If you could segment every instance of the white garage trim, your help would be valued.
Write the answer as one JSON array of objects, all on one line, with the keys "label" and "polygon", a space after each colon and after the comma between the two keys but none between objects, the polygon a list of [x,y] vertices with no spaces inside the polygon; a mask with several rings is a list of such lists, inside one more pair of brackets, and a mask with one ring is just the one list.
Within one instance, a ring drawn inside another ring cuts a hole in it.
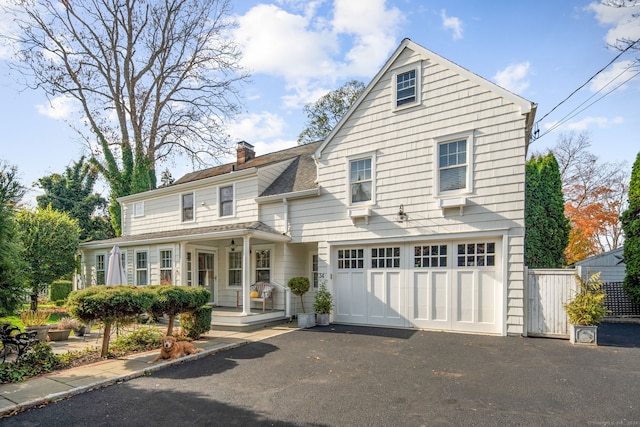
[{"label": "white garage trim", "polygon": [[332,278],[336,301],[334,316],[335,322],[402,327],[408,327],[477,333],[504,334],[506,294],[503,284],[505,275],[505,239],[501,236],[478,238],[477,233],[472,239],[450,240],[425,240],[410,242],[383,242],[376,244],[351,244],[343,246],[333,245],[331,251]]}]

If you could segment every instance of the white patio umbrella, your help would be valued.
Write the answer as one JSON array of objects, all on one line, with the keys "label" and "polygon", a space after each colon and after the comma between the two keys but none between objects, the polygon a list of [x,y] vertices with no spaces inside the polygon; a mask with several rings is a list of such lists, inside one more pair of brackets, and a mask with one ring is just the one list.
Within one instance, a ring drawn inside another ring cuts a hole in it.
[{"label": "white patio umbrella", "polygon": [[126,274],[122,260],[121,251],[117,245],[111,250],[108,264],[108,268],[106,280],[105,285],[118,285],[127,284],[127,278]]}]

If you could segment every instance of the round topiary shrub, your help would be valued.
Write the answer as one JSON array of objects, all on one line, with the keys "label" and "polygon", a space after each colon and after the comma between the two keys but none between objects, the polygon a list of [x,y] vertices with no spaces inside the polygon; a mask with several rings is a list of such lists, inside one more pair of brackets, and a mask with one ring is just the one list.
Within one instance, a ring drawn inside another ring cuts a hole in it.
[{"label": "round topiary shrub", "polygon": [[288,286],[292,293],[300,297],[302,308],[303,313],[305,312],[303,298],[304,294],[309,291],[310,286],[310,282],[308,278],[303,276],[299,276],[291,278],[288,282]]}]

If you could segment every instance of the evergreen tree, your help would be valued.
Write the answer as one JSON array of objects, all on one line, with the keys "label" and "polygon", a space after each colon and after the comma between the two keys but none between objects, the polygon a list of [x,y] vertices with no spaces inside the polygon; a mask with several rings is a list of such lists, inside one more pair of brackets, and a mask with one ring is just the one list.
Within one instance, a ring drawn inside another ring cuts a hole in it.
[{"label": "evergreen tree", "polygon": [[80,241],[101,240],[116,236],[107,217],[98,213],[107,209],[108,201],[93,191],[98,174],[97,170],[82,156],[79,161],[74,162],[72,166],[67,167],[63,175],[53,174],[39,179],[37,184],[46,192],[36,198],[40,208],[51,206],[54,210],[68,213],[70,217],[76,219],[80,228]]},{"label": "evergreen tree", "polygon": [[621,216],[622,225],[625,235],[623,258],[626,265],[626,275],[623,283],[623,287],[631,300],[640,304],[640,152],[639,152],[633,165],[628,197],[629,204],[628,208]]},{"label": "evergreen tree", "polygon": [[525,204],[525,264],[530,268],[560,268],[566,264],[565,251],[569,239],[570,225],[564,214],[564,203],[562,191],[562,183],[558,164],[552,153],[545,156],[535,157],[529,160],[526,165]]},{"label": "evergreen tree", "polygon": [[24,300],[25,290],[23,285],[24,281],[24,272],[26,265],[22,257],[23,249],[20,238],[19,229],[15,220],[15,207],[24,195],[24,187],[17,181],[17,169],[2,162],[0,166],[0,316],[12,315]]}]

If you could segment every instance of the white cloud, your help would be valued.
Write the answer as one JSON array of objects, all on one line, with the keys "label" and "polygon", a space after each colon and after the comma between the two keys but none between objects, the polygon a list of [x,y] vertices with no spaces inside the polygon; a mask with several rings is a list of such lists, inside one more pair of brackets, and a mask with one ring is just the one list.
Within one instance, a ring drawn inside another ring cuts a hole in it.
[{"label": "white cloud", "polygon": [[[637,70],[634,66],[634,61],[628,60],[615,63],[610,68],[599,74],[592,80],[589,87],[592,92],[596,92],[603,89],[604,94],[612,90],[637,74]],[[626,89],[627,85],[623,85],[617,90],[622,90]]]},{"label": "white cloud", "polygon": [[319,7],[327,2],[302,2],[295,0],[284,0],[274,4],[260,4],[252,8],[244,15],[237,17],[238,25],[234,35],[243,53],[243,65],[254,73],[263,73],[285,79],[288,93],[283,99],[285,106],[298,108],[324,94],[326,90],[320,93],[316,88],[322,87],[337,88],[339,82],[347,78],[369,77],[374,74],[395,46],[402,16],[396,7],[387,8],[383,0],[372,0],[365,2],[356,2],[349,0],[334,0],[332,14]]},{"label": "white cloud", "polygon": [[636,40],[640,39],[640,4],[629,7],[615,7],[603,5],[599,2],[592,2],[585,8],[595,13],[596,20],[603,26],[612,27],[607,33],[605,37],[607,44],[615,45],[619,39]]},{"label": "white cloud", "polygon": [[39,104],[35,106],[39,114],[55,119],[61,119],[63,120],[69,118],[73,113],[77,112],[76,104],[74,99],[66,96],[59,96],[50,100],[49,104]]},{"label": "white cloud", "polygon": [[520,62],[522,63],[512,64],[497,72],[493,77],[494,81],[500,86],[515,93],[521,93],[526,90],[529,86],[528,76],[530,67],[530,62]]},{"label": "white cloud", "polygon": [[240,116],[227,126],[229,133],[234,139],[247,141],[252,144],[256,141],[267,138],[275,138],[280,137],[284,134],[284,130],[286,123],[279,115],[268,112],[253,113]]},{"label": "white cloud", "polygon": [[441,15],[443,28],[447,30],[452,30],[452,36],[454,40],[458,40],[463,38],[463,25],[461,20],[457,17],[450,17],[446,15],[446,10],[442,8]]}]

